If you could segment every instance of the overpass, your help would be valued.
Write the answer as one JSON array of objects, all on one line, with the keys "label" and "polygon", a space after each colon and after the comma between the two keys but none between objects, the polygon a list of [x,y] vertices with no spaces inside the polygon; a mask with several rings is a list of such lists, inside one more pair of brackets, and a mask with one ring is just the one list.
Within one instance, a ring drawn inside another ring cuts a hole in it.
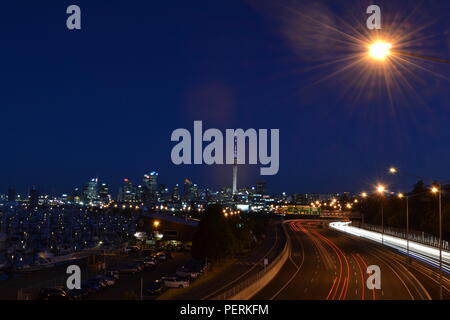
[{"label": "overpass", "polygon": [[361,216],[359,212],[348,211],[332,210],[322,210],[320,214],[321,219],[322,218],[327,218],[346,219],[357,219],[361,218]]}]

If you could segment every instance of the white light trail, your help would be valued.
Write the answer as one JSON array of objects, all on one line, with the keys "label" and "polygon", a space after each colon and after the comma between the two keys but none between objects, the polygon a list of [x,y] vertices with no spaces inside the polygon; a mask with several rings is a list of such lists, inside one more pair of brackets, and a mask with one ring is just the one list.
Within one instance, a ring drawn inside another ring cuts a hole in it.
[{"label": "white light trail", "polygon": [[[409,254],[413,257],[439,268],[439,249],[433,247],[409,240]],[[370,231],[360,228],[350,226],[350,222],[333,222],[329,224],[331,228],[356,236],[372,240],[381,244],[382,240],[382,234],[378,232]],[[383,237],[383,245],[389,246],[394,248],[405,254],[407,253],[407,241],[404,239],[384,234]],[[442,261],[443,271],[450,273],[450,252],[443,250],[442,253]]]}]

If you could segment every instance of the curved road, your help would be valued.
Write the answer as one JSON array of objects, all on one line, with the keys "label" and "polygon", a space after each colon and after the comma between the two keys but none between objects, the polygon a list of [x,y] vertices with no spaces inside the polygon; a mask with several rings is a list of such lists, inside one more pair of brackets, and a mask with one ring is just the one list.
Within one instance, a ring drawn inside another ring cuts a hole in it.
[{"label": "curved road", "polygon": [[[380,300],[421,300],[438,299],[439,293],[438,272],[434,269],[417,261],[412,262],[408,265],[406,257],[389,248],[383,247],[377,243],[348,235],[329,228],[327,221],[319,220],[292,220],[287,222],[288,235],[292,245],[292,249],[289,259],[274,279],[263,289],[252,298],[259,300],[277,299],[286,300]],[[366,272],[368,265],[376,265],[380,267],[381,273],[381,289],[369,290],[366,285],[366,281],[369,276]],[[450,280],[444,276],[444,298],[450,299]]]}]

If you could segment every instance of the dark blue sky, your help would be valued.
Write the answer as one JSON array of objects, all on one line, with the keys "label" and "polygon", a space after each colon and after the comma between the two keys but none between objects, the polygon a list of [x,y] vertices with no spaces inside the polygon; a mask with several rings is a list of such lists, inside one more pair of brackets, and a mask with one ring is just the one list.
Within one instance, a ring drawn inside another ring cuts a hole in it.
[{"label": "dark blue sky", "polygon": [[[334,53],[329,44],[336,40],[334,36],[303,20],[305,12],[319,10],[327,23],[365,29],[367,1],[291,1],[282,6],[283,1],[107,1],[3,1],[0,5],[0,90],[2,153],[0,160],[0,192],[12,186],[23,192],[32,184],[45,191],[68,192],[94,176],[111,184],[114,192],[123,177],[140,183],[143,174],[155,170],[160,172],[160,181],[170,187],[187,177],[202,186],[220,187],[231,184],[231,168],[227,166],[174,166],[170,159],[171,148],[170,133],[178,127],[192,129],[194,120],[202,120],[205,128],[280,128],[280,169],[277,176],[259,178],[259,165],[240,169],[239,186],[252,185],[259,179],[267,180],[270,192],[329,192],[369,190],[374,183],[383,180],[402,186],[409,185],[413,180],[383,178],[385,168],[393,164],[412,172],[441,179],[449,179],[450,150],[449,139],[450,67],[443,65],[423,64],[413,77],[404,72],[400,75],[409,80],[402,95],[393,92],[394,102],[387,100],[387,93],[379,88],[353,88],[350,84],[355,75],[351,72],[316,83],[340,66],[325,64]],[[383,16],[400,20],[415,12],[402,27],[406,30],[421,29],[412,35],[409,47],[421,54],[450,58],[450,6],[448,1],[429,0],[420,7],[415,1],[399,1],[376,2],[381,5]],[[66,30],[66,7],[71,4],[80,5],[82,12],[82,31]],[[320,7],[311,7],[311,3],[319,3]]]}]

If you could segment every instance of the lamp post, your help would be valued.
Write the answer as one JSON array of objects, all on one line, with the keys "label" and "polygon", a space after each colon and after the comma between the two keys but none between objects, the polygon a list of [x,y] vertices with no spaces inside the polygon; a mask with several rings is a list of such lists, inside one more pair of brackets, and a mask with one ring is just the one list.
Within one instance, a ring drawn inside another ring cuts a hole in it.
[{"label": "lamp post", "polygon": [[444,299],[443,298],[442,277],[442,199],[442,187],[440,183],[437,184],[439,185],[431,187],[431,191],[436,194],[437,192],[438,196],[438,203],[439,225],[439,279],[440,287],[439,292],[440,300]]},{"label": "lamp post", "polygon": [[382,231],[382,235],[381,242],[383,246],[384,240],[384,211],[383,204],[385,188],[383,185],[378,185],[376,191],[380,194],[381,198],[381,219]]},{"label": "lamp post", "polygon": [[409,246],[409,196],[405,196],[401,193],[399,193],[398,196],[400,199],[405,198],[406,202],[406,231],[407,255],[407,259],[408,263],[410,263]]},{"label": "lamp post", "polygon": [[[443,245],[442,232],[442,182],[438,182],[436,185],[432,186],[431,191],[433,193],[438,195],[438,204],[439,226],[439,295],[441,301],[443,298],[442,275],[442,249]],[[395,174],[398,172],[396,168],[392,167],[389,170],[390,173]],[[408,174],[417,178],[417,177],[423,180],[426,180],[423,178],[413,174]],[[431,180],[433,179],[429,179],[427,180]]]}]

